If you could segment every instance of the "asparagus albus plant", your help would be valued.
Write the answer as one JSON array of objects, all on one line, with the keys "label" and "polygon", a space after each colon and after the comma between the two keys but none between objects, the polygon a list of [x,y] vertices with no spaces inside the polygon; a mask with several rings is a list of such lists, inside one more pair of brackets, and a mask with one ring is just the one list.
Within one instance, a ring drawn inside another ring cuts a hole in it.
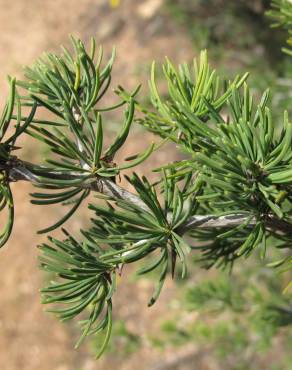
[{"label": "asparagus albus plant", "polygon": [[[70,206],[64,217],[39,232],[48,233],[63,226],[82,204],[87,204],[92,213],[91,228],[81,231],[82,239],[63,229],[63,241],[48,235],[48,242],[40,246],[40,267],[57,277],[42,292],[44,304],[54,304],[51,310],[62,320],[70,320],[81,314],[84,319],[81,323],[82,333],[77,345],[87,336],[103,331],[105,339],[97,353],[97,358],[103,353],[110,338],[112,323],[112,301],[116,286],[116,274],[122,274],[122,266],[139,261],[145,265],[137,274],[146,274],[156,269],[161,272],[149,304],[154,305],[168,275],[174,276],[177,262],[182,265],[182,278],[186,275],[188,257],[194,254],[203,267],[232,267],[234,262],[259,250],[263,259],[268,248],[279,248],[286,251],[280,261],[275,261],[274,266],[291,266],[292,215],[292,125],[285,111],[281,122],[275,122],[269,104],[269,91],[264,92],[260,100],[255,101],[246,82],[247,74],[225,82],[209,65],[205,50],[191,66],[183,64],[176,68],[168,59],[162,66],[163,75],[168,87],[168,96],[160,94],[155,75],[157,68],[153,63],[149,85],[152,108],[146,107],[139,103],[139,88],[130,93],[119,87],[116,91],[119,102],[110,108],[102,104],[110,86],[114,54],[104,66],[102,50],[97,51],[94,39],[88,52],[80,40],[72,38],[74,54],[63,48],[61,55],[49,54],[38,60],[32,68],[26,68],[24,81],[10,80],[10,94],[2,114],[0,129],[1,210],[7,211],[7,222],[1,234],[1,247],[6,243],[12,231],[14,216],[13,196],[10,187],[11,182],[30,181],[38,190],[31,195],[33,204],[42,205]],[[155,151],[163,150],[161,142],[172,141],[176,150],[184,152],[184,159],[153,170],[159,174],[159,180],[153,185],[145,176],[141,177],[134,173],[125,179],[135,188],[134,194],[122,188],[117,180],[125,169],[133,168],[146,160]],[[119,166],[114,162],[120,148],[124,145],[134,122],[161,138],[160,143],[150,145],[146,151],[128,158]],[[42,163],[29,163],[15,155],[18,137],[27,134],[47,146],[51,155]],[[120,132],[108,147],[104,146],[105,112],[117,110],[124,106]],[[51,113],[48,120],[41,119],[38,112],[44,109]],[[96,194],[96,201],[89,201],[88,194]],[[23,107],[29,107],[30,113],[24,117]]]}]

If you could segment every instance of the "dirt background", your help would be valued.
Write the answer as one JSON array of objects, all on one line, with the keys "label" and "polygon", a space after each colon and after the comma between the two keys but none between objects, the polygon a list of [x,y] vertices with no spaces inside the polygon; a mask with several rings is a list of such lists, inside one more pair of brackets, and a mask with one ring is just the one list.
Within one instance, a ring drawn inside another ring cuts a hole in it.
[{"label": "dirt background", "polygon": [[[0,77],[1,85],[0,102],[4,102],[7,91],[6,74],[22,76],[22,66],[31,64],[43,51],[57,51],[60,44],[69,45],[68,34],[79,36],[86,42],[93,35],[108,54],[114,44],[117,48],[117,61],[115,66],[113,86],[119,83],[132,88],[145,74],[152,59],[161,60],[166,54],[175,61],[188,59],[192,53],[192,47],[184,33],[168,20],[161,9],[162,2],[158,0],[145,1],[123,0],[123,4],[116,10],[110,9],[106,0],[56,0],[52,1],[36,0],[0,0],[0,23],[1,27],[0,40]],[[143,369],[154,369],[163,363],[160,352],[156,352],[146,344],[139,352],[122,361],[114,356],[106,356],[98,363],[94,361],[90,349],[85,347],[76,352],[73,348],[77,335],[75,325],[65,326],[49,314],[45,313],[40,301],[39,289],[42,285],[44,277],[37,267],[37,244],[43,240],[34,234],[37,230],[55,220],[59,210],[41,210],[30,205],[28,193],[33,190],[29,184],[18,183],[13,186],[16,208],[16,221],[12,237],[1,253],[0,264],[1,280],[0,331],[0,370],[44,370]],[[139,286],[139,292],[135,283],[123,284],[117,296],[117,316],[123,317],[142,337],[144,328],[150,328],[153,318],[163,314],[162,308],[166,309],[165,303],[172,294],[172,286],[170,282],[157,307],[147,310],[146,304],[153,286],[145,282]],[[135,140],[127,147],[127,151],[134,153],[147,143],[144,134],[138,133]],[[38,148],[33,146],[25,150],[35,159],[38,155]],[[75,220],[73,226],[77,228],[82,221]],[[170,354],[163,359],[172,360]]]}]

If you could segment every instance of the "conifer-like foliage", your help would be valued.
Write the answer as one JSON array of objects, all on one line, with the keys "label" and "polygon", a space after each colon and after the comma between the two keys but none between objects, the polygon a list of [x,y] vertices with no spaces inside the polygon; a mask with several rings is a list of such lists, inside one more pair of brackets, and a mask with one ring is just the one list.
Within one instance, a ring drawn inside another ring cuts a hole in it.
[{"label": "conifer-like foliage", "polygon": [[[44,206],[53,204],[66,208],[65,215],[52,225],[46,225],[39,233],[48,233],[63,226],[81,205],[86,204],[92,212],[91,227],[81,231],[81,237],[63,229],[64,239],[48,236],[48,241],[40,246],[40,267],[56,277],[42,290],[43,302],[63,321],[79,317],[82,331],[77,347],[87,336],[100,332],[104,332],[104,340],[97,352],[97,358],[104,352],[111,335],[113,298],[116,288],[116,278],[128,264],[139,261],[142,266],[137,274],[146,274],[154,270],[159,271],[159,277],[149,302],[149,307],[155,303],[168,276],[174,277],[177,264],[181,265],[182,278],[186,275],[188,260],[193,254],[203,267],[209,268],[213,266],[231,268],[236,260],[259,252],[263,259],[271,249],[283,250],[281,259],[274,262],[276,267],[291,265],[292,215],[292,125],[285,111],[281,122],[275,122],[269,104],[269,91],[264,92],[261,99],[254,98],[246,82],[248,75],[239,76],[231,81],[223,80],[210,65],[205,50],[191,65],[183,64],[176,67],[167,59],[162,66],[153,65],[149,84],[152,107],[146,107],[139,103],[139,87],[130,93],[120,87],[116,90],[117,103],[112,106],[103,105],[109,89],[115,53],[104,63],[102,48],[97,51],[94,39],[88,51],[80,40],[72,38],[73,52],[63,48],[59,55],[46,54],[31,67],[26,69],[24,81],[10,80],[10,94],[1,119],[0,167],[1,171],[1,210],[7,210],[7,222],[1,235],[1,247],[8,240],[13,224],[13,198],[10,188],[10,182],[23,180],[32,182],[38,190],[31,194],[33,204]],[[125,169],[133,168],[146,160],[152,153],[163,149],[162,144],[167,141],[173,142],[178,150],[184,153],[184,159],[155,169],[160,179],[154,184],[134,172],[126,179],[134,190],[132,194],[119,186],[118,180]],[[144,129],[155,133],[162,140],[156,145],[152,144],[145,152],[133,155],[117,166],[115,159],[119,150],[126,142],[133,123],[141,124]],[[29,163],[14,155],[18,137],[25,134],[44,144],[49,154],[44,163]],[[113,111],[120,115],[122,109],[120,131],[108,146],[104,146],[105,112]],[[162,68],[163,78],[167,85],[167,95],[160,93],[156,79],[157,68]],[[25,117],[21,111],[24,106],[30,108],[30,114]],[[48,120],[41,119],[43,110],[50,112]]]},{"label": "conifer-like foliage", "polygon": [[289,36],[287,40],[287,45],[288,43],[289,48],[283,48],[283,51],[290,55],[292,55],[291,47],[292,43],[292,2],[289,0],[272,0],[271,3],[271,9],[267,12],[267,16],[271,18],[273,21],[272,27],[281,27],[288,31]]}]

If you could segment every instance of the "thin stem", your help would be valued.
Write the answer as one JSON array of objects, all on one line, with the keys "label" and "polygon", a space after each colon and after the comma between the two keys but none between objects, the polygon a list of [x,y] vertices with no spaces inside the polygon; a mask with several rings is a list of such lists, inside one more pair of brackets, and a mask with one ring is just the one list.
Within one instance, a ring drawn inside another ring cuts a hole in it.
[{"label": "thin stem", "polygon": [[[78,177],[79,179],[81,174],[73,171],[65,174],[60,171],[53,171],[45,167],[41,167],[29,162],[22,161],[15,157],[12,157],[9,161],[4,164],[0,164],[0,170],[5,170],[9,181],[11,182],[22,181],[28,181],[38,186],[41,183],[38,178],[34,173],[34,168],[38,168],[44,170],[52,179],[55,175],[57,179],[67,180],[73,180]],[[237,214],[225,215],[221,216],[211,215],[197,215],[190,218],[179,228],[178,232],[182,235],[195,228],[203,229],[212,228],[232,228],[242,224],[250,215],[239,213]],[[122,199],[128,201],[145,210],[150,210],[139,197],[116,184],[112,181],[108,179],[93,175],[89,179],[85,180],[80,186],[116,199]],[[266,221],[267,228],[274,231],[279,231],[286,234],[292,234],[292,228],[291,224],[283,220],[279,220],[272,216],[269,216]],[[252,219],[249,224],[251,227],[255,225],[256,220]]]},{"label": "thin stem", "polygon": [[[224,216],[206,215],[202,216],[198,215],[192,217],[188,219],[186,223],[179,228],[178,232],[183,234],[195,228],[216,228],[235,227],[240,225],[247,220],[249,216],[245,214],[239,214],[222,215]],[[249,224],[251,226],[255,225],[256,221],[255,219],[252,219]]]}]

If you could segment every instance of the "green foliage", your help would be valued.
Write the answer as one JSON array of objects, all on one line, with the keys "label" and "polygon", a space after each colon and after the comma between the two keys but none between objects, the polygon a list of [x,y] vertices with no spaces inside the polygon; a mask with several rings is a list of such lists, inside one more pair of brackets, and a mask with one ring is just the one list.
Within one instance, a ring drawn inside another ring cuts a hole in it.
[{"label": "green foliage", "polygon": [[[263,259],[268,245],[284,252],[273,266],[289,266],[291,246],[292,126],[285,111],[279,134],[269,105],[268,92],[264,93],[260,101],[255,102],[245,81],[249,75],[238,76],[232,81],[224,81],[209,65],[206,51],[202,51],[199,62],[195,60],[191,68],[186,63],[176,68],[168,59],[162,68],[168,91],[166,98],[158,91],[153,63],[150,82],[150,93],[153,109],[144,108],[138,101],[138,88],[128,94],[122,87],[117,89],[118,102],[112,106],[103,106],[110,85],[114,56],[102,67],[102,49],[97,53],[94,39],[88,52],[80,40],[72,38],[74,54],[63,48],[62,55],[48,54],[38,60],[32,68],[26,68],[26,81],[11,81],[11,93],[1,121],[1,141],[11,121],[16,121],[15,133],[0,145],[1,182],[1,210],[8,206],[8,222],[1,237],[1,246],[8,240],[13,222],[13,201],[8,182],[27,179],[41,190],[32,194],[32,203],[39,205],[71,205],[71,209],[59,221],[39,232],[48,233],[62,226],[88,198],[92,192],[97,192],[97,197],[88,204],[93,213],[90,229],[81,230],[82,240],[78,240],[69,232],[64,230],[65,240],[50,237],[48,242],[41,245],[40,265],[43,269],[56,277],[42,291],[44,304],[55,304],[51,311],[64,321],[81,316],[82,333],[77,346],[88,336],[95,334],[104,336],[103,342],[97,353],[97,358],[103,353],[108,343],[112,329],[112,304],[117,272],[120,276],[125,265],[140,261],[143,267],[137,273],[141,275],[160,270],[156,286],[148,306],[156,302],[169,271],[174,278],[177,258],[180,262],[181,278],[185,278],[190,252],[195,249],[197,258],[206,269],[212,266],[231,267],[239,257],[247,257],[260,248]],[[116,184],[116,179],[122,171],[136,166],[145,161],[154,150],[161,148],[161,143],[156,146],[152,145],[144,152],[127,158],[125,163],[118,165],[113,160],[127,139],[134,120],[166,141],[173,142],[185,155],[185,159],[156,169],[158,180],[154,185],[145,177],[140,177],[134,173],[126,179],[136,193],[130,193]],[[47,146],[49,155],[44,164],[28,164],[11,155],[17,137],[24,132]],[[198,288],[194,295],[207,302],[215,297],[220,305],[240,311],[242,302],[232,297],[232,288],[224,286],[218,287],[212,283]],[[104,149],[105,114],[109,111],[119,112],[120,107],[125,107],[120,132],[109,146]],[[282,306],[273,307],[271,318],[274,323],[288,323],[290,317]],[[22,105],[32,108],[29,117],[21,116]],[[37,114],[43,110],[50,113],[49,120],[42,120]],[[143,113],[136,117],[135,107]],[[21,96],[16,90],[16,86],[24,92]],[[177,330],[169,325],[167,331]],[[182,332],[179,341],[185,340]]]},{"label": "green foliage", "polygon": [[[133,120],[135,107],[131,99],[126,110],[122,129],[113,142],[106,150],[103,146],[103,125],[102,112],[116,109],[125,104],[121,102],[111,107],[100,107],[99,103],[108,90],[111,80],[111,73],[115,52],[102,70],[101,66],[103,53],[101,48],[96,57],[96,49],[95,40],[91,40],[91,48],[88,54],[82,42],[72,38],[75,52],[74,56],[64,47],[62,56],[47,54],[32,67],[25,70],[28,81],[18,81],[18,85],[26,89],[29,93],[29,97],[24,98],[25,104],[47,109],[52,113],[54,118],[50,121],[35,120],[26,131],[29,135],[47,145],[51,153],[55,154],[58,158],[48,158],[46,167],[36,167],[32,170],[38,177],[39,187],[43,189],[58,190],[53,192],[33,193],[33,204],[43,205],[52,204],[74,204],[67,214],[55,224],[40,231],[40,233],[47,233],[62,225],[70,217],[89,194],[89,190],[77,186],[86,183],[92,183],[98,177],[114,178],[121,170],[135,166],[147,158],[153,150],[153,146],[139,156],[133,158],[133,160],[118,167],[113,161],[117,152],[126,141]],[[74,172],[74,179],[66,173]],[[62,188],[66,191],[59,192]],[[134,97],[138,90],[133,93]]]},{"label": "green foliage", "polygon": [[[287,42],[289,46],[289,48],[292,44],[292,3],[288,0],[272,0],[271,5],[271,10],[267,11],[267,15],[273,20],[273,27],[281,27],[287,30],[289,35]],[[290,55],[292,55],[291,49],[283,48],[284,51]]]},{"label": "green foliage", "polygon": [[[200,125],[200,119],[204,119],[209,111],[206,101],[216,110],[220,110],[232,93],[233,88],[238,89],[248,76],[248,73],[240,77],[236,77],[233,82],[229,82],[227,87],[224,86],[224,82],[208,64],[207,52],[203,51],[200,55],[199,65],[196,59],[190,69],[187,64],[179,65],[178,72],[169,60],[162,66],[163,73],[168,86],[169,97],[163,101],[158,92],[155,81],[155,64],[152,65],[150,85],[151,99],[153,105],[158,113],[153,113],[147,112],[147,115],[142,122],[147,128],[163,137],[169,138],[177,143],[181,143],[181,139],[190,140],[190,133],[202,136],[212,134],[213,131],[204,125]],[[174,136],[178,131],[187,137]],[[192,137],[191,140],[196,140],[196,137]],[[188,136],[186,131],[191,131]]]},{"label": "green foliage", "polygon": [[[261,363],[261,359],[266,359],[274,350],[275,343],[273,339],[277,333],[281,333],[281,350],[285,353],[291,347],[291,337],[288,324],[291,324],[291,297],[281,295],[281,287],[284,279],[275,280],[269,270],[259,267],[258,261],[252,258],[249,266],[241,266],[237,268],[231,279],[226,273],[218,272],[207,280],[197,276],[192,278],[181,287],[179,294],[170,305],[167,319],[156,319],[161,322],[161,331],[154,336],[150,332],[151,345],[161,348],[170,346],[175,349],[182,347],[189,343],[199,346],[208,357],[217,358],[223,368],[230,369],[254,369],[255,364]],[[268,364],[266,369],[274,369],[275,364],[284,369],[289,368],[289,362],[282,353]]]},{"label": "green foliage", "polygon": [[[0,120],[0,212],[7,209],[7,220],[0,234],[0,248],[6,243],[9,238],[13,228],[14,218],[14,204],[13,197],[9,183],[9,176],[7,172],[7,162],[15,160],[11,153],[18,148],[15,144],[17,139],[26,129],[32,120],[36,110],[36,103],[33,103],[30,115],[22,121],[21,106],[20,98],[16,90],[16,80],[9,78],[10,90],[8,100],[3,110]],[[14,129],[14,133],[9,136],[8,133],[12,128],[10,127],[14,119],[16,121]],[[12,116],[16,107],[17,112],[16,116]]]},{"label": "green foliage", "polygon": [[273,116],[281,118],[286,108],[290,114],[289,101],[289,77],[291,73],[291,64],[288,56],[280,51],[285,42],[287,33],[281,28],[270,28],[271,19],[265,15],[264,11],[270,8],[270,0],[241,1],[225,0],[167,0],[165,3],[166,11],[174,25],[180,27],[192,42],[195,50],[207,48],[209,57],[214,61],[218,72],[223,75],[232,76],[242,70],[250,71],[249,83],[255,96],[259,95],[269,86],[273,94],[271,104],[273,108]]},{"label": "green foliage", "polygon": [[93,220],[94,226],[88,231],[83,233],[95,243],[105,243],[111,246],[113,250],[107,253],[102,257],[114,264],[125,264],[134,262],[143,258],[158,249],[160,250],[160,255],[139,271],[138,274],[142,275],[150,272],[159,267],[161,271],[156,289],[148,304],[150,306],[154,304],[159,295],[166,277],[169,265],[169,259],[171,263],[172,276],[174,274],[177,256],[182,264],[182,278],[186,275],[187,255],[191,249],[187,243],[183,240],[179,234],[179,228],[188,218],[195,207],[194,194],[190,195],[186,195],[186,188],[181,191],[175,185],[174,181],[165,177],[163,185],[164,193],[164,208],[159,202],[155,188],[148,182],[146,178],[140,179],[135,173],[128,181],[132,184],[142,200],[149,209],[145,210],[133,204],[121,200],[115,201],[116,208],[108,203],[107,208],[97,205],[90,205],[89,208],[94,210],[96,214]]},{"label": "green foliage", "polygon": [[96,355],[97,359],[103,352],[109,340],[112,326],[112,296],[115,286],[114,281],[115,275],[110,272],[114,270],[114,265],[100,261],[98,257],[99,250],[96,246],[81,244],[77,241],[64,230],[65,234],[68,238],[62,242],[53,238],[49,238],[54,247],[44,243],[41,247],[42,257],[40,257],[41,266],[45,271],[52,272],[56,274],[66,282],[59,283],[53,281],[47,288],[41,289],[44,296],[43,304],[54,303],[62,304],[62,307],[49,310],[57,315],[63,321],[72,319],[83,311],[86,307],[90,306],[90,313],[89,318],[80,322],[82,329],[82,334],[76,346],[77,348],[85,337],[96,333],[102,330],[106,331],[104,342],[100,350]]},{"label": "green foliage", "polygon": [[[287,113],[284,114],[282,129],[279,135],[276,135],[271,111],[268,106],[268,92],[264,93],[259,103],[255,104],[247,85],[240,89],[246,75],[228,84],[218,97],[219,78],[215,79],[215,71],[211,72],[204,51],[200,59],[200,65],[194,67],[194,78],[190,77],[189,67],[179,66],[178,73],[167,59],[163,69],[168,86],[169,95],[164,98],[160,97],[156,85],[153,71],[150,84],[152,101],[156,111],[149,111],[140,123],[163,138],[167,137],[180,147],[190,158],[165,166],[173,171],[172,176],[177,176],[180,181],[190,174],[196,173],[196,181],[202,184],[202,192],[195,197],[200,202],[199,213],[224,214],[242,213],[248,215],[247,219],[239,226],[225,232],[204,231],[192,230],[191,235],[198,241],[204,241],[203,249],[209,266],[221,259],[228,263],[240,256],[249,255],[256,246],[263,244],[263,254],[266,248],[265,241],[271,234],[266,225],[271,216],[290,222],[291,216],[291,150],[292,126],[289,122]],[[214,245],[205,245],[208,240],[214,240]],[[252,218],[256,220],[251,230],[250,223]]]},{"label": "green foliage", "polygon": [[[80,267],[80,276],[72,270],[76,284],[74,291],[82,291],[77,306],[61,309],[67,319],[80,312],[78,308],[87,306],[92,298],[92,289],[99,287],[106,275],[111,294],[101,295],[99,304],[107,304],[113,292],[116,271],[121,272],[124,265],[138,261],[155,252],[161,251],[157,257],[137,273],[144,274],[159,268],[158,284],[149,302],[151,306],[158,298],[169,269],[174,276],[177,256],[182,264],[182,278],[186,273],[187,256],[192,249],[198,250],[205,267],[228,265],[241,256],[249,256],[258,245],[262,247],[262,255],[265,255],[266,241],[278,232],[268,226],[273,218],[289,226],[291,215],[291,153],[292,127],[285,112],[283,126],[279,136],[274,131],[275,125],[268,104],[268,91],[264,94],[259,103],[255,104],[246,84],[241,88],[248,74],[238,77],[232,82],[224,83],[209,66],[206,52],[202,52],[199,65],[195,60],[192,73],[186,64],[180,66],[178,72],[168,59],[163,69],[168,88],[169,96],[163,99],[158,93],[153,66],[150,84],[152,103],[156,111],[149,111],[137,103],[136,93],[128,94],[121,88],[117,91],[124,104],[128,102],[130,108],[137,104],[145,117],[137,121],[163,138],[174,141],[190,158],[156,170],[161,173],[161,181],[153,185],[144,177],[140,179],[136,174],[126,180],[134,187],[140,203],[114,197],[106,197],[106,205],[90,204],[89,208],[95,212],[90,230],[83,230],[84,241],[79,246],[102,266],[100,280],[94,281],[94,285],[84,285],[83,277],[92,271],[85,263],[80,265],[79,256],[70,255],[73,264]],[[188,227],[188,221],[197,215],[208,214],[230,217],[239,213],[245,215],[244,221],[237,227],[205,230]],[[59,271],[53,269],[66,256],[55,250],[47,267],[63,278],[67,278],[66,269]],[[93,174],[111,178],[123,168],[103,168]],[[111,325],[111,315],[107,313],[97,330],[106,329],[106,343]],[[68,295],[68,304],[72,303],[72,296],[66,292],[64,297],[56,295],[45,302],[63,303]],[[76,168],[84,160],[89,167],[90,152],[80,158],[76,148]],[[222,290],[222,303],[232,305],[231,292]],[[82,336],[96,332],[88,329],[94,322],[89,318]],[[101,141],[102,132],[97,121],[96,137]],[[183,236],[187,234],[194,240],[194,247]],[[124,138],[116,140],[118,149],[124,142]],[[101,143],[92,142],[91,147],[101,148]],[[284,237],[280,247],[289,248]],[[209,292],[205,298],[214,293],[214,287],[209,286]],[[47,289],[59,289],[60,284],[54,284]],[[86,141],[82,141],[82,147],[91,146]],[[164,200],[159,200],[158,188]],[[115,152],[116,144],[109,147]],[[102,149],[95,149],[100,154]],[[93,265],[92,274],[96,273]],[[106,153],[112,153],[110,148]]]}]

